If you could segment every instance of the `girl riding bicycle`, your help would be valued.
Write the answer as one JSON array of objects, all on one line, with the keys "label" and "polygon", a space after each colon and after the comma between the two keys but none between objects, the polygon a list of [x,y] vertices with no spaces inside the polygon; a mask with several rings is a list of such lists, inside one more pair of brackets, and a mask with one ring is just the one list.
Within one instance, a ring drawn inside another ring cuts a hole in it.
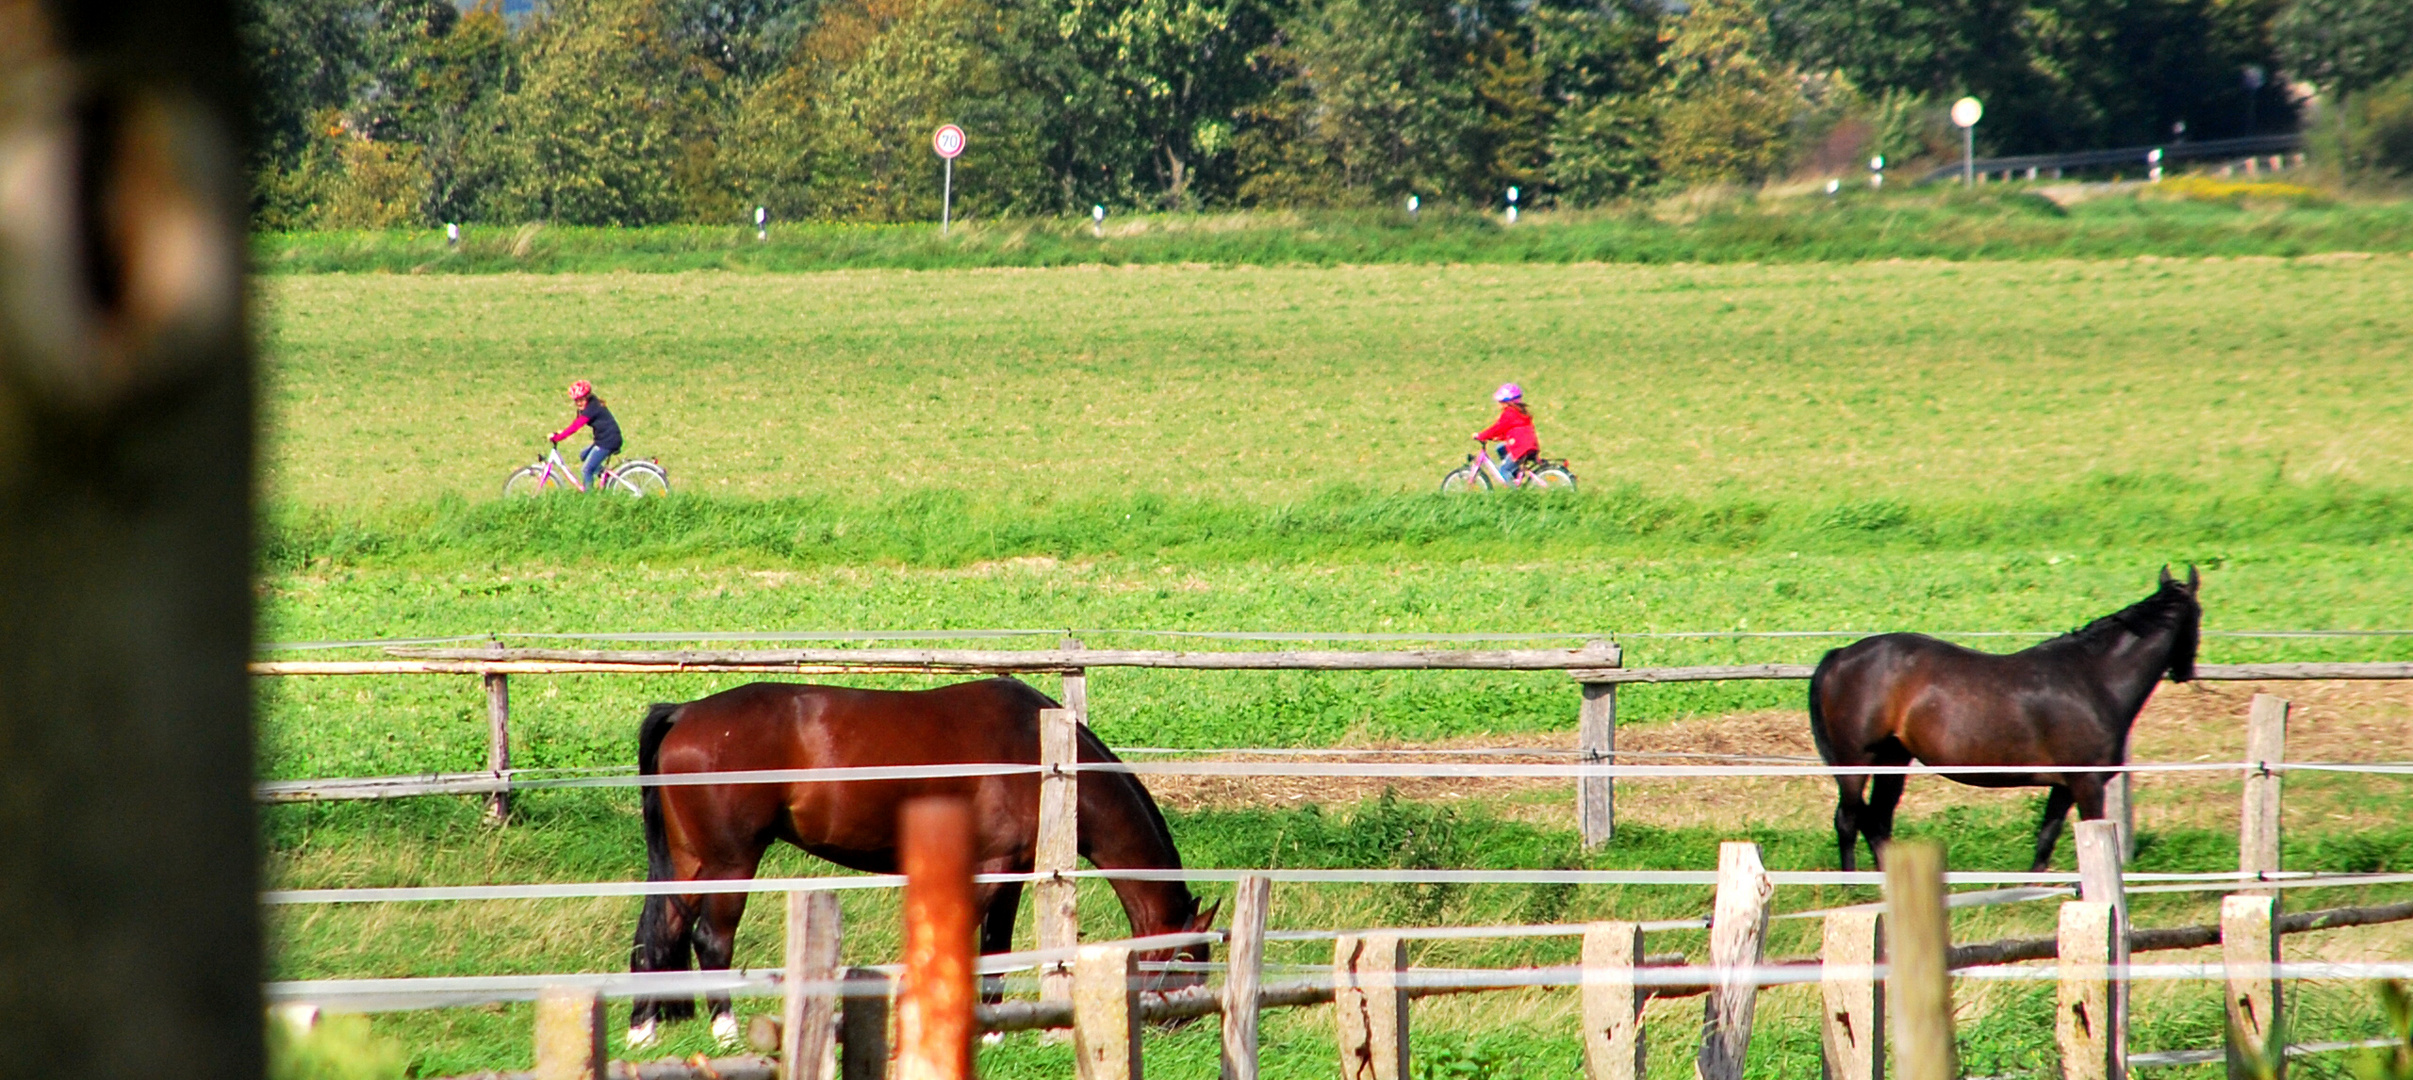
[{"label": "girl riding bicycle", "polygon": [[583,427],[591,427],[592,443],[582,454],[583,470],[581,490],[593,490],[597,476],[608,458],[620,452],[623,445],[622,433],[616,420],[600,398],[594,395],[590,382],[582,379],[573,382],[569,388],[569,397],[578,413],[568,427],[549,437],[556,445]]},{"label": "girl riding bicycle", "polygon": [[1539,457],[1538,440],[1530,412],[1523,403],[1521,387],[1515,383],[1505,383],[1497,389],[1493,397],[1503,408],[1493,424],[1474,436],[1477,442],[1504,441],[1506,445],[1500,453],[1501,472],[1513,481],[1520,470],[1533,464]]}]

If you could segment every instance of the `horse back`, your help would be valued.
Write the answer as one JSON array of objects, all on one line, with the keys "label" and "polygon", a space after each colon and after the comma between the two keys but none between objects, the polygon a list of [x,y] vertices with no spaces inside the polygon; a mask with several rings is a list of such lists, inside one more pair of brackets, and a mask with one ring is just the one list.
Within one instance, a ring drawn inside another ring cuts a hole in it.
[{"label": "horse back", "polygon": [[1829,653],[1814,672],[1811,689],[1813,728],[1823,757],[1835,764],[1865,763],[1903,753],[1930,764],[2088,763],[2117,749],[2118,739],[2104,734],[2099,690],[2050,650],[2032,648],[2009,654],[1985,653],[1921,634],[1895,633],[1871,637]]}]

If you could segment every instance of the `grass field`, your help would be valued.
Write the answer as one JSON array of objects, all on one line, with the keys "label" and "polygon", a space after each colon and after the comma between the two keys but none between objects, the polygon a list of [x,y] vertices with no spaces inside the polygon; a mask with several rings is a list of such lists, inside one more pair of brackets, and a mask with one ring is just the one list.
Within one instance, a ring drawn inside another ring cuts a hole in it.
[{"label": "grass field", "polygon": [[[271,276],[262,280],[267,499],[260,596],[265,641],[529,632],[1077,627],[1092,644],[1170,645],[1120,630],[1529,631],[1618,636],[1632,665],[1810,659],[1845,639],[1752,638],[1768,630],[2049,631],[2067,628],[2144,595],[2163,562],[2204,567],[2207,631],[2403,628],[2413,583],[2413,258],[1835,263],[1652,267],[1597,265],[1196,266],[923,272]],[[1756,838],[1776,868],[1831,866],[1820,791],[1754,788],[1749,810],[1654,818],[1650,791],[1605,853],[1577,849],[1560,792],[1476,791],[1420,802],[1352,790],[1294,804],[1184,797],[1173,824],[1193,865],[1708,867],[1719,839]],[[1576,695],[1551,675],[1217,675],[1108,671],[1091,679],[1096,728],[1115,745],[1229,746],[1564,740]],[[464,801],[274,809],[264,816],[273,879],[290,886],[606,879],[641,873],[632,799],[565,793],[527,796],[513,829],[487,830]],[[280,977],[610,970],[624,964],[630,905],[603,901],[280,910],[272,919]],[[483,705],[466,677],[262,681],[261,770],[281,778],[478,768]],[[1293,926],[1694,914],[1707,891],[1502,888],[1286,890],[1275,918]],[[681,493],[667,503],[499,502],[499,479],[566,418],[560,385],[593,378],[641,453],[665,458]],[[515,679],[519,764],[560,769],[623,764],[641,707],[741,681],[688,677]],[[1565,1076],[1576,1054],[1569,1000],[1538,993],[1422,1007],[1417,1047],[1437,1076]],[[1572,498],[1443,499],[1429,493],[1508,378],[1530,388],[1547,450],[1573,459],[1586,488]],[[2413,868],[2396,787],[2344,782],[2290,786],[2290,867]],[[379,1016],[423,1077],[525,1063],[526,1011],[505,1007]],[[2045,1074],[2052,1066],[2049,988],[1972,985],[1963,996],[1964,1057],[1973,1075]],[[2234,866],[2232,782],[2145,798],[2145,870]],[[1913,798],[1906,832],[1950,838],[1956,865],[2022,866],[2030,800]],[[1619,717],[1636,726],[1798,716],[1798,683],[1630,687]],[[1771,990],[1750,1071],[1775,1078],[1815,1067],[1814,997]],[[2204,660],[2406,659],[2413,639],[2209,637]],[[2218,1045],[2216,987],[2154,988],[2140,1046]],[[2413,702],[2346,697],[2313,716],[2368,725],[2322,752],[2404,757]],[[2297,998],[2302,1038],[2368,1035],[2377,1015],[2359,987],[2310,987]],[[1270,1075],[1329,1072],[1328,1016],[1314,1009],[1272,1022]],[[2165,760],[2221,751],[2235,724],[2207,705],[2149,751]],[[1694,1004],[1654,1005],[1654,1075],[1684,1076]],[[1018,1038],[983,1054],[990,1076],[1062,1075],[1068,1050]],[[1211,1032],[1151,1037],[1152,1073],[1213,1075]],[[850,897],[851,956],[882,960],[893,947],[885,897]],[[1419,962],[1555,962],[1570,942],[1423,950]],[[1960,939],[2050,931],[2049,910],[1964,912]],[[2406,937],[2344,937],[2325,956],[2406,955]],[[2161,897],[2140,908],[2143,923],[2200,921],[2204,902]],[[741,937],[742,963],[770,963],[777,941],[757,926]],[[1093,934],[1118,929],[1104,895],[1084,899]],[[1814,908],[1849,894],[1800,889],[1779,906]],[[1773,951],[1809,951],[1805,930],[1784,929]]]}]

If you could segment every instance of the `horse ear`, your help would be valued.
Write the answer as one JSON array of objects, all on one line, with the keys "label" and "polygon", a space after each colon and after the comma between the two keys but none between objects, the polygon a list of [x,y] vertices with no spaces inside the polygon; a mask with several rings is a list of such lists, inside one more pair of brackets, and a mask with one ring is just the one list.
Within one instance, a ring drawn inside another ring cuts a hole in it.
[{"label": "horse ear", "polygon": [[2171,575],[2168,564],[2164,564],[2161,568],[2159,575],[2159,585],[2163,586],[2167,586],[2175,583],[2175,579]]},{"label": "horse ear", "polygon": [[2189,564],[2189,577],[2186,582],[2186,587],[2191,595],[2199,590],[2200,578],[2195,564]]},{"label": "horse ear", "polygon": [[1220,909],[1222,901],[1217,900],[1199,912],[1191,921],[1189,929],[1196,931],[1201,931],[1211,929]]}]

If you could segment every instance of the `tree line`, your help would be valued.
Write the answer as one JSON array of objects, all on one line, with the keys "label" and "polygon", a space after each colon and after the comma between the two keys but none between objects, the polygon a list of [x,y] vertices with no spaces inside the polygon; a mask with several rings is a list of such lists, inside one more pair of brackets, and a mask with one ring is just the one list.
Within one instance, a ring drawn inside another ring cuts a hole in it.
[{"label": "tree line", "polygon": [[1493,205],[1514,185],[1528,204],[1588,205],[1665,185],[1855,172],[1872,153],[1901,161],[1958,152],[1944,109],[1964,92],[1987,102],[1980,152],[2029,153],[2287,130],[2297,122],[2299,79],[2345,94],[2399,75],[2413,46],[2400,0],[549,0],[531,11],[439,0],[245,0],[242,25],[257,85],[251,172],[255,223],[269,229],[537,221],[625,225],[746,220],[758,205],[782,220],[896,221],[935,218],[941,178],[927,139],[938,123],[956,122],[971,135],[953,180],[961,215],[1085,213],[1093,203],[1124,209],[1387,205],[1410,195],[1439,204]]}]

